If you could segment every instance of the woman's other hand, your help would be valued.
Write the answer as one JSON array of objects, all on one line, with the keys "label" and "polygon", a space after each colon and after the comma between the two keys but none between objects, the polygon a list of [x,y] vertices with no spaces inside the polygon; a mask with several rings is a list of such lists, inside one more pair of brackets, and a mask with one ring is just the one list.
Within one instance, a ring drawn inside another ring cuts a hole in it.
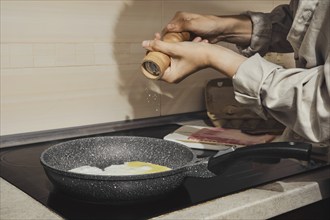
[{"label": "woman's other hand", "polygon": [[177,12],[170,22],[166,26],[162,31],[162,36],[169,32],[182,32],[187,31],[192,34],[192,40],[196,37],[200,37],[206,40],[210,43],[216,43],[220,41],[224,41],[236,44],[242,46],[249,45],[251,39],[252,29],[252,24],[251,20],[247,16],[241,15],[224,16],[204,15],[197,14],[193,13],[183,12]]}]

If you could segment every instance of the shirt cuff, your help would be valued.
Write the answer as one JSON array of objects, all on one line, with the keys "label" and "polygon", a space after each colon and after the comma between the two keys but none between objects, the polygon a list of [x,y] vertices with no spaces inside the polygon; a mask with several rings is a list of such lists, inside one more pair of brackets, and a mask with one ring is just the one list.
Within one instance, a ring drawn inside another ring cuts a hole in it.
[{"label": "shirt cuff", "polygon": [[272,63],[262,58],[258,53],[254,55],[245,61],[241,64],[233,78],[233,83],[235,98],[238,102],[248,106],[257,114],[261,117],[265,119],[267,118],[265,109],[262,105],[262,87],[266,78],[277,69],[282,67]]},{"label": "shirt cuff", "polygon": [[253,25],[252,31],[251,42],[249,46],[245,48],[239,47],[238,48],[243,55],[247,57],[249,57],[257,53],[258,53],[262,56],[264,56],[268,51],[269,45],[270,47],[272,28],[272,23],[270,19],[269,14],[265,13],[257,12],[247,12],[242,15],[244,15],[249,16],[251,20]]}]

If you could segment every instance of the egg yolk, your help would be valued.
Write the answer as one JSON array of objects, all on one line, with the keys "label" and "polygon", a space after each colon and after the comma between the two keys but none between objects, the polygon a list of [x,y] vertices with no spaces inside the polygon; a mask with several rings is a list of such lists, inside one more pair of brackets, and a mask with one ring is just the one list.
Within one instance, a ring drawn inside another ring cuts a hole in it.
[{"label": "egg yolk", "polygon": [[171,169],[165,166],[160,165],[151,163],[144,162],[138,161],[133,161],[125,163],[128,167],[137,168],[140,170],[143,170],[142,174],[148,174],[153,173],[162,172],[166,171],[171,170]]}]

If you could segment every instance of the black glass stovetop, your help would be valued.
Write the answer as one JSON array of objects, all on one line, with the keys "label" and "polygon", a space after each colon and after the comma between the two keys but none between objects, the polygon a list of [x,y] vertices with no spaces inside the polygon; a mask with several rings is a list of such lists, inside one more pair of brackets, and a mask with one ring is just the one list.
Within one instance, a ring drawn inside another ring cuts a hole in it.
[{"label": "black glass stovetop", "polygon": [[[54,141],[0,149],[0,173],[1,177],[17,187],[59,215],[66,219],[146,219],[164,214],[216,198],[263,184],[286,177],[320,168],[326,164],[321,161],[305,163],[290,159],[283,159],[276,161],[243,161],[236,163],[231,166],[221,175],[211,178],[201,178],[187,177],[179,188],[173,192],[163,197],[156,198],[152,201],[123,205],[104,204],[78,200],[63,193],[55,190],[45,174],[39,159],[42,152],[49,147],[60,142],[69,140],[69,139],[64,140]],[[120,135],[139,136],[161,138],[179,128],[179,125],[172,124],[162,126],[143,128],[97,135],[92,136],[109,136]],[[210,156],[217,152],[211,151],[194,150],[199,157]]]}]

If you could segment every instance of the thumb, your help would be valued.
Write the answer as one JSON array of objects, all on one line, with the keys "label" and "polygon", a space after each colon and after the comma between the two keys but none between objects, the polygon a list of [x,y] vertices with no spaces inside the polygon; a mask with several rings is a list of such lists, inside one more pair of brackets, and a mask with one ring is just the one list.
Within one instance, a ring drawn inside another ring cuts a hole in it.
[{"label": "thumb", "polygon": [[170,43],[159,40],[147,40],[142,42],[142,46],[146,49],[150,51],[158,51],[169,55],[173,55],[172,52],[173,49],[175,45],[175,43]]}]

